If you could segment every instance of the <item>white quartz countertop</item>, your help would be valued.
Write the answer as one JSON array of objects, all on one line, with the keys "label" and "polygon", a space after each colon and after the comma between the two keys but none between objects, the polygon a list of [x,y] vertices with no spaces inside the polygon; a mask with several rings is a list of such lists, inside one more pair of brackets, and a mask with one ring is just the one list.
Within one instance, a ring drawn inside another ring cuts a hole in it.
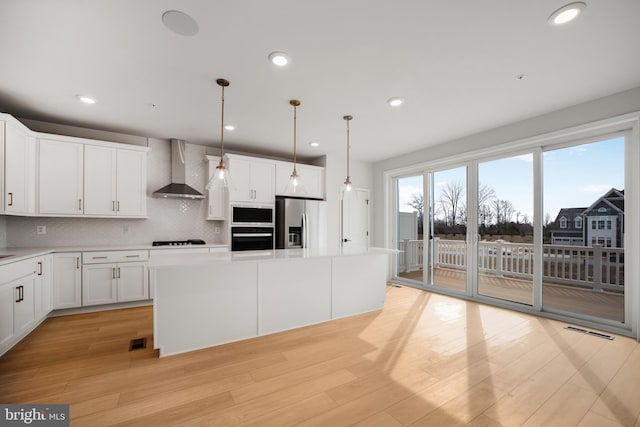
[{"label": "white quartz countertop", "polygon": [[[139,245],[123,245],[99,246],[99,245],[50,247],[16,248],[0,248],[0,265],[7,264],[38,256],[54,253],[75,252],[100,251],[113,251],[136,250],[176,249],[177,253],[179,249],[192,248],[227,248],[228,244],[215,244],[171,246],[154,246],[150,244],[141,244]],[[7,257],[1,257],[8,255]]]},{"label": "white quartz countertop", "polygon": [[399,251],[392,249],[368,247],[370,248],[305,249],[286,249],[255,251],[248,251],[200,254],[171,254],[154,256],[149,262],[149,269],[157,269],[184,266],[207,265],[217,263],[265,262],[287,260],[304,259],[322,257],[336,257],[366,255],[387,255],[399,253]]}]

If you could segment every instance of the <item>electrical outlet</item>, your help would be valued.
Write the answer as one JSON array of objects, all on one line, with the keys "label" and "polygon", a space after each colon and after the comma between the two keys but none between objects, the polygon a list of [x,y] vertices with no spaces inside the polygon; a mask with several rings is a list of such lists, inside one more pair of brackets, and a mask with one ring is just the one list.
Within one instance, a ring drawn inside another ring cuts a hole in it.
[{"label": "electrical outlet", "polygon": [[42,235],[46,234],[46,226],[42,225],[36,227],[36,231],[38,235]]},{"label": "electrical outlet", "polygon": [[220,233],[220,227],[215,227],[214,230],[215,233],[218,234]]}]

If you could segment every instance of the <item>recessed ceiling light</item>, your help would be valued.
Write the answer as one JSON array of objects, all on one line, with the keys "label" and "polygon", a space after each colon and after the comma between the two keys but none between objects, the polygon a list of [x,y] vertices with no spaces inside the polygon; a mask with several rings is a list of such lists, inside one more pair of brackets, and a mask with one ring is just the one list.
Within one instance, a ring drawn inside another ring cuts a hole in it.
[{"label": "recessed ceiling light", "polygon": [[290,62],[290,58],[289,55],[283,52],[271,52],[268,57],[270,61],[271,62],[275,65],[281,67],[285,66]]},{"label": "recessed ceiling light", "polygon": [[558,9],[552,13],[548,19],[548,23],[555,26],[564,24],[569,22],[576,18],[586,6],[586,3],[582,2],[574,2],[566,5]]},{"label": "recessed ceiling light", "polygon": [[309,145],[312,147],[318,147],[320,144],[318,142],[314,141],[310,142],[309,141]]},{"label": "recessed ceiling light", "polygon": [[96,102],[96,100],[88,96],[82,95],[76,95],[76,98],[82,102],[88,104],[95,104]]},{"label": "recessed ceiling light", "polygon": [[391,98],[387,100],[387,102],[388,104],[393,107],[399,106],[404,102],[403,99],[399,98]]},{"label": "recessed ceiling light", "polygon": [[166,27],[177,34],[185,36],[193,36],[198,33],[199,29],[198,23],[190,16],[183,12],[174,10],[170,10],[163,13],[162,20]]},{"label": "recessed ceiling light", "polygon": [[231,131],[235,130],[235,126],[230,124],[228,124],[224,126],[225,130]]}]

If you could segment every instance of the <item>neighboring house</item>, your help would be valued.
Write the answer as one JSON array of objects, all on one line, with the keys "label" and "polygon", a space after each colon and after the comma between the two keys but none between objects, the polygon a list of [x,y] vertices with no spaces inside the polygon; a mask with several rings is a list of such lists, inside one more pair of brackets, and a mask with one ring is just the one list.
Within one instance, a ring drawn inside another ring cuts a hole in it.
[{"label": "neighboring house", "polygon": [[584,219],[583,214],[587,208],[581,207],[583,208],[564,208],[560,209],[555,221],[548,226],[551,231],[551,244],[558,245],[580,246],[584,246]]},{"label": "neighboring house", "polygon": [[624,191],[613,188],[586,208],[561,208],[554,222],[548,226],[551,236],[551,244],[557,245],[588,246],[599,244],[605,247],[623,247],[624,225]]}]

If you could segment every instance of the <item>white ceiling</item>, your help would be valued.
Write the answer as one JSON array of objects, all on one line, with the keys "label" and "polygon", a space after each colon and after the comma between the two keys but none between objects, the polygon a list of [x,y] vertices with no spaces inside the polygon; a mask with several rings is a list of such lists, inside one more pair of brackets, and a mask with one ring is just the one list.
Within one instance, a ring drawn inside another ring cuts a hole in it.
[{"label": "white ceiling", "polygon": [[[354,115],[351,125],[352,159],[377,161],[624,90],[640,86],[640,0],[586,0],[588,6],[577,20],[561,28],[547,25],[548,15],[568,1],[534,0],[437,1],[433,0],[269,0],[134,0],[83,1],[77,0],[0,0],[0,110],[26,118],[160,138],[180,138],[196,144],[218,145],[220,129],[220,90],[214,79],[224,77],[232,83],[226,91],[226,121],[237,126],[235,131],[225,133],[225,145],[232,149],[282,155],[292,151],[292,97],[302,100],[298,112],[298,153],[307,158],[345,150],[345,115]],[[199,33],[192,37],[177,35],[163,25],[161,17],[164,11],[177,9],[189,14],[199,23]],[[293,58],[288,68],[277,68],[267,61],[269,52],[285,51]],[[75,94],[93,95],[99,102],[89,107],[77,101]],[[385,104],[390,97],[403,97],[406,103],[394,109]],[[322,144],[314,149],[307,144],[313,140]]]}]

